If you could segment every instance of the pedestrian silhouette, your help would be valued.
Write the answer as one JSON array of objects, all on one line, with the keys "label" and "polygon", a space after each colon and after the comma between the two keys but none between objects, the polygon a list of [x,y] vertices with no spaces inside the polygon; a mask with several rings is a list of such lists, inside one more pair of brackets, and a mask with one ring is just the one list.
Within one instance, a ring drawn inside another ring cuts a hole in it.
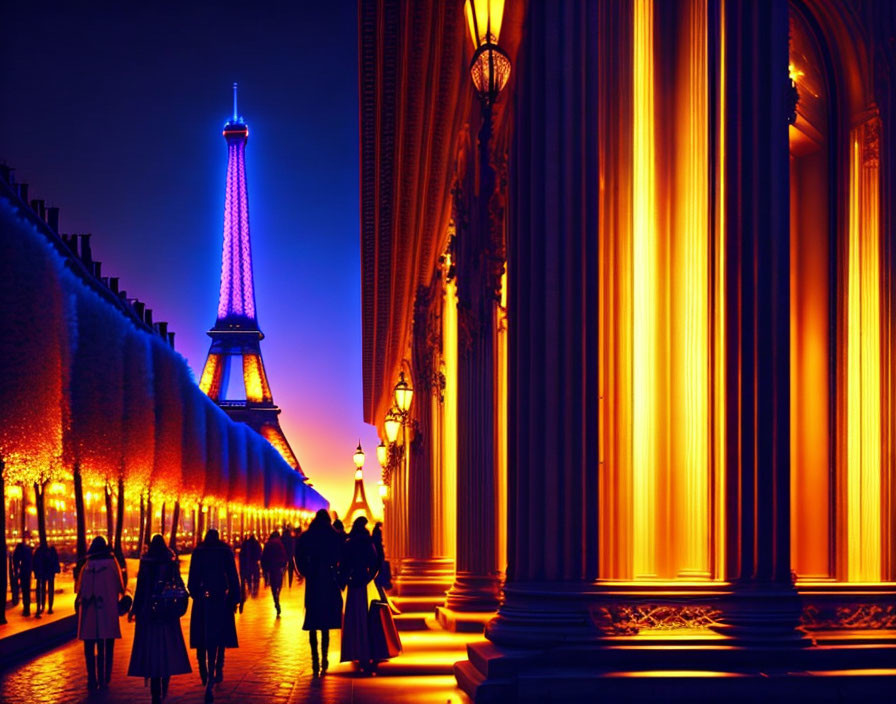
[{"label": "pedestrian silhouette", "polygon": [[295,570],[295,546],[296,540],[291,526],[288,526],[284,529],[281,541],[286,552],[288,583],[288,588],[291,588],[292,583]]},{"label": "pedestrian silhouette", "polygon": [[[12,553],[13,573],[13,584],[20,590],[23,606],[22,616],[30,616],[31,588],[31,580],[33,565],[33,552],[30,543],[30,532],[26,530],[23,534],[22,539]],[[14,605],[18,601],[15,597],[15,587],[14,590]]]},{"label": "pedestrian silhouette", "polygon": [[370,650],[367,585],[375,576],[379,559],[370,534],[366,528],[367,520],[363,515],[354,520],[349,536],[343,546],[342,559],[342,570],[347,587],[342,633],[341,652],[341,661],[357,661],[360,671],[370,673],[376,668]]},{"label": "pedestrian silhouette", "polygon": [[205,702],[213,702],[213,684],[223,680],[224,649],[238,647],[234,615],[241,601],[240,583],[233,553],[227,545],[219,539],[218,531],[211,528],[192,554],[188,580],[188,590],[193,602],[190,624],[190,647],[196,649],[201,681],[206,686]]},{"label": "pedestrian silhouette", "polygon": [[343,539],[347,538],[344,526],[341,520],[337,516],[333,521],[332,526],[335,531],[340,534]]},{"label": "pedestrian silhouette", "polygon": [[[329,631],[342,626],[342,597],[339,577],[340,559],[343,541],[332,527],[329,515],[325,509],[320,509],[306,531],[299,536],[296,546],[296,566],[305,580],[305,615],[303,629],[308,631],[312,658],[312,671],[315,678],[328,671]],[[321,632],[321,651],[318,655],[317,631]]]},{"label": "pedestrian silhouette", "polygon": [[125,590],[122,574],[111,550],[102,536],[97,536],[92,542],[86,557],[86,561],[79,574],[76,586],[76,603],[78,614],[78,638],[83,641],[88,678],[87,690],[106,687],[110,682],[114,649],[114,640],[121,638],[118,605],[119,597]]},{"label": "pedestrian silhouette", "polygon": [[250,534],[243,542],[239,551],[239,561],[241,584],[241,601],[240,608],[242,612],[242,602],[246,601],[250,593],[253,597],[257,595],[260,577],[259,563],[262,553],[261,545],[254,535]]},{"label": "pedestrian silhouette", "polygon": [[265,574],[265,581],[270,587],[278,619],[280,617],[281,609],[279,598],[283,580],[283,575],[287,562],[287,554],[278,532],[274,531],[266,542],[262,553],[261,564]]},{"label": "pedestrian silhouette", "polygon": [[61,570],[58,554],[54,546],[43,543],[33,552],[33,571],[36,583],[36,617],[40,617],[45,608],[48,614],[52,614],[54,601],[55,577]]},{"label": "pedestrian silhouette", "polygon": [[149,679],[153,704],[158,704],[167,694],[171,676],[190,673],[191,669],[179,619],[185,613],[187,596],[175,554],[166,545],[164,539],[160,534],[155,534],[140,561],[135,592],[128,619],[136,622],[133,644],[127,675]]}]

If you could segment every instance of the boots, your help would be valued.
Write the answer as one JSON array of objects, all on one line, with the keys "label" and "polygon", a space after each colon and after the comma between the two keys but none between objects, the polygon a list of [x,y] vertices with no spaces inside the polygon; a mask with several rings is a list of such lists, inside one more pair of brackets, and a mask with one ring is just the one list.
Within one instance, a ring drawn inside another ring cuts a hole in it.
[{"label": "boots", "polygon": [[87,670],[87,687],[88,691],[92,691],[97,688],[96,665],[96,658],[94,650],[94,645],[95,641],[89,640],[84,640],[84,646],[85,658]]},{"label": "boots", "polygon": [[312,665],[312,675],[316,680],[320,675],[320,664],[317,643],[317,634],[315,630],[309,630],[309,639],[311,651]]},{"label": "boots", "polygon": [[321,644],[322,654],[321,673],[322,675],[326,673],[328,669],[328,657],[329,635],[329,631],[325,630],[321,632]]},{"label": "boots", "polygon": [[[110,683],[113,663],[114,645],[114,639],[106,639],[105,652],[105,666],[103,682],[107,685]],[[98,675],[99,677],[99,670]]]},{"label": "boots", "polygon": [[199,673],[202,685],[205,686],[208,680],[208,670],[206,660],[206,651],[203,649],[197,649],[197,657]]},{"label": "boots", "polygon": [[105,674],[106,670],[105,661],[105,643],[100,639],[97,643],[96,668],[96,680],[100,688],[106,688],[106,683]]},{"label": "boots", "polygon": [[214,672],[214,677],[213,679],[214,683],[220,683],[223,679],[223,671],[225,647],[223,646],[218,646],[216,653]]}]

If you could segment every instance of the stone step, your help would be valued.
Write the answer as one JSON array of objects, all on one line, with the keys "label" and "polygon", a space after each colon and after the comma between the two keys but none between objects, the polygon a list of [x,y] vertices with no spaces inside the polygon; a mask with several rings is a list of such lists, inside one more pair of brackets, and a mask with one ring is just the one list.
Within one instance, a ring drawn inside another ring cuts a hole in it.
[{"label": "stone step", "polygon": [[426,621],[429,615],[427,612],[403,612],[393,617],[396,627],[400,632],[405,631],[418,631],[427,630],[427,626]]}]

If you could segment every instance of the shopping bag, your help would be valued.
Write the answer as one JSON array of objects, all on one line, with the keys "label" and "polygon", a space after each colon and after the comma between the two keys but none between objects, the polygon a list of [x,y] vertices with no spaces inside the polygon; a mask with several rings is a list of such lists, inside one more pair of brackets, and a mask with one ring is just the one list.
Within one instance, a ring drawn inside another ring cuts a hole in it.
[{"label": "shopping bag", "polygon": [[378,600],[371,602],[368,616],[369,620],[368,624],[371,658],[375,660],[385,660],[396,656],[400,653],[402,648],[398,632],[391,614],[388,604],[382,601]]}]

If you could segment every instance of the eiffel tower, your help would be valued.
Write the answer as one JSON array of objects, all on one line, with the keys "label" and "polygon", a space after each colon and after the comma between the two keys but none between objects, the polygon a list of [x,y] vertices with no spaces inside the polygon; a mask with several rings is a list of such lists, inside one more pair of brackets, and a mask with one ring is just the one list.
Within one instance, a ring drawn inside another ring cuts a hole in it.
[{"label": "eiffel tower", "polygon": [[233,419],[245,423],[265,437],[294,469],[303,474],[298,461],[279,424],[280,409],[274,404],[260,349],[260,342],[264,337],[257,322],[253,279],[246,176],[245,171],[245,148],[248,138],[248,126],[237,110],[237,84],[233,83],[234,109],[233,118],[225,124],[223,132],[228,150],[224,220],[222,269],[217,321],[208,334],[213,339],[200,381],[200,388]]},{"label": "eiffel tower", "polygon": [[[374,522],[374,516],[367,501],[363,480],[363,472],[361,467],[357,467],[355,473],[355,482],[353,495],[351,504],[345,515],[344,525],[347,531],[350,530],[352,522],[355,518],[361,515],[365,516],[371,524]],[[355,453],[363,454],[360,442]]]}]

